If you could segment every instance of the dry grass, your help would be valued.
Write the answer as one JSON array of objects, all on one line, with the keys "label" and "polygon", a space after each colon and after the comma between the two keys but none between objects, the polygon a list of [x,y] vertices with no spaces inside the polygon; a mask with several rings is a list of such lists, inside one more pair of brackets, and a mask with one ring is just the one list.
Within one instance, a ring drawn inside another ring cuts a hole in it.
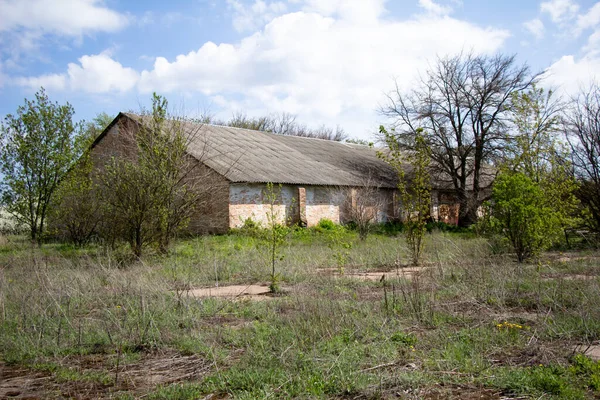
[{"label": "dry grass", "polygon": [[[238,398],[397,398],[458,398],[466,396],[490,398],[528,394],[576,398],[598,396],[595,379],[600,379],[600,366],[572,358],[574,346],[600,341],[600,283],[596,252],[549,254],[531,265],[517,265],[508,255],[495,255],[485,240],[445,234],[428,235],[425,268],[418,274],[403,274],[407,254],[400,238],[373,235],[364,243],[349,235],[353,245],[341,274],[325,235],[301,235],[288,242],[278,268],[288,292],[267,302],[187,296],[192,288],[243,284],[265,284],[269,275],[268,264],[254,238],[235,235],[199,238],[180,242],[170,257],[149,256],[135,263],[122,253],[95,248],[77,249],[62,245],[49,245],[39,250],[12,238],[6,251],[0,251],[0,350],[2,375],[10,378],[0,385],[0,396],[31,379],[32,391],[21,390],[20,395],[125,398],[201,398],[213,394]],[[384,280],[356,279],[379,271],[388,271]],[[593,277],[585,280],[567,279],[575,273]]]}]

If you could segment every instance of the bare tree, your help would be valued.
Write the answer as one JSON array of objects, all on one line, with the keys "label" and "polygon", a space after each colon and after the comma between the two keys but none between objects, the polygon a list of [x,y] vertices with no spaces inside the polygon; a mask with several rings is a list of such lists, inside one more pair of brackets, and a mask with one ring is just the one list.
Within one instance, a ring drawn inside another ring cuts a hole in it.
[{"label": "bare tree", "polygon": [[600,230],[600,86],[595,82],[585,91],[578,96],[572,99],[571,106],[565,117],[565,125],[566,135],[572,151],[572,161],[575,168],[575,172],[580,181],[580,186],[578,196],[583,205],[587,207],[592,216],[591,227],[597,231]]},{"label": "bare tree", "polygon": [[265,116],[251,117],[242,112],[237,112],[232,115],[231,120],[225,121],[217,120],[207,114],[196,122],[211,123],[217,125],[221,125],[260,131],[283,135],[322,139],[334,141],[343,141],[349,137],[341,126],[337,126],[334,129],[325,125],[313,129],[297,121],[297,115],[284,112],[270,114]]},{"label": "bare tree", "polygon": [[416,89],[404,93],[397,84],[395,90],[389,95],[387,104],[380,109],[381,113],[390,119],[399,145],[405,150],[414,150],[417,129],[422,128],[425,133],[425,139],[431,151],[432,164],[437,170],[436,179],[445,179],[454,188],[460,204],[459,225],[466,226],[476,221],[478,207],[485,199],[490,180],[485,177],[487,163],[492,162],[504,148],[508,134],[508,107],[512,94],[529,88],[538,75],[531,75],[526,65],[517,65],[515,57],[501,55],[491,56],[468,54],[460,54],[452,57],[439,58],[434,66],[430,67]]},{"label": "bare tree", "polygon": [[360,240],[366,240],[367,237],[374,224],[378,222],[378,217],[381,211],[386,209],[391,201],[390,199],[386,198],[385,194],[373,177],[367,177],[362,181],[360,186],[348,188],[347,187],[336,189],[343,197],[342,207],[347,220],[355,224],[358,231]]}]

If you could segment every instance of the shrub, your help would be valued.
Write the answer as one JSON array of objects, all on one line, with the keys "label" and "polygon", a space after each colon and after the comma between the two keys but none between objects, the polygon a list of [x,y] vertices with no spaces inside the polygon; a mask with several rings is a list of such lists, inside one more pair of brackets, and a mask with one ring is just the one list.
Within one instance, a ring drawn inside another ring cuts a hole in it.
[{"label": "shrub", "polygon": [[328,231],[336,229],[336,225],[332,220],[325,218],[321,218],[323,219],[320,219],[317,225],[317,229]]},{"label": "shrub", "polygon": [[232,230],[233,231],[245,236],[259,237],[263,229],[263,228],[260,222],[256,221],[250,217],[247,217],[243,222],[242,227]]},{"label": "shrub", "polygon": [[516,253],[518,261],[522,262],[550,246],[559,237],[561,230],[559,212],[549,204],[541,187],[529,177],[522,173],[503,173],[498,176],[493,189],[493,195],[494,201],[492,222],[510,242]]}]

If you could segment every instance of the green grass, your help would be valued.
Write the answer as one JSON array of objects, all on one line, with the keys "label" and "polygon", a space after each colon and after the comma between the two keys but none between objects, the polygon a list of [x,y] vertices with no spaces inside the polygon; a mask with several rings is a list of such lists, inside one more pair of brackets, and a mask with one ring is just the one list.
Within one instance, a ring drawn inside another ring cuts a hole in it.
[{"label": "green grass", "polygon": [[[259,240],[245,233],[177,240],[169,257],[149,252],[139,262],[128,257],[126,247],[110,251],[97,245],[81,248],[56,243],[36,249],[23,238],[12,237],[0,243],[0,358],[12,368],[24,367],[49,374],[58,386],[74,382],[91,383],[114,398],[199,399],[213,393],[239,399],[270,398],[393,398],[400,392],[409,390],[419,398],[440,390],[490,390],[510,395],[552,398],[594,398],[600,394],[600,364],[573,353],[573,346],[600,340],[600,280],[567,279],[569,274],[597,274],[597,253],[588,251],[565,255],[547,254],[537,262],[520,266],[507,254],[497,254],[487,241],[469,233],[435,232],[426,236],[426,267],[420,278],[412,280],[393,276],[409,260],[403,238],[387,232],[370,235],[366,242],[359,241],[355,232],[339,231],[336,241],[351,243],[341,277],[332,273],[340,271],[328,229],[295,230],[286,244],[277,266],[286,294],[267,301],[235,301],[224,299],[200,299],[187,296],[188,288],[233,284],[267,283],[270,271],[266,256]],[[196,366],[181,371],[182,380],[162,385],[114,386],[116,364],[144,371],[147,361],[163,354],[199,360],[207,367],[198,375],[188,375]],[[386,282],[358,280],[348,275],[356,271],[388,271]],[[101,368],[80,366],[87,356],[103,360]]]}]

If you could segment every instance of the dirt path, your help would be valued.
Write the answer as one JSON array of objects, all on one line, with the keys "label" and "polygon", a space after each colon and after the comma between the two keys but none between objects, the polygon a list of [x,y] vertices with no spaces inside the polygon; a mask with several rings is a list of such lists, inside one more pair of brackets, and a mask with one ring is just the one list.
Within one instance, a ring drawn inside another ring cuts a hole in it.
[{"label": "dirt path", "polygon": [[380,281],[384,279],[391,279],[398,278],[411,279],[415,276],[424,272],[428,267],[411,267],[409,268],[402,268],[397,270],[354,272],[356,271],[349,271],[342,273],[336,268],[322,268],[316,270],[317,274],[324,275],[328,275],[337,278],[341,278],[345,277],[365,281]]},{"label": "dirt path", "polygon": [[187,292],[188,296],[200,298],[206,298],[215,297],[232,299],[243,300],[247,299],[261,301],[273,299],[276,297],[270,296],[270,288],[266,285],[259,285],[251,284],[249,285],[231,285],[215,287],[201,288],[193,289]]}]

